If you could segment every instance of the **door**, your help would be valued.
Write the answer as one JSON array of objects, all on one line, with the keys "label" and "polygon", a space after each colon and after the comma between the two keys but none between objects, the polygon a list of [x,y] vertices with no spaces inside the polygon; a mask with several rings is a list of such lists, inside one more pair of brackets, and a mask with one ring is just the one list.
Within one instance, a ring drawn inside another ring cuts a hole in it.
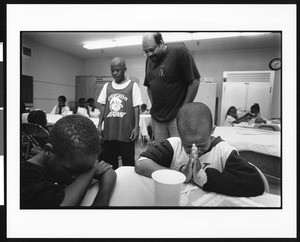
[{"label": "door", "polygon": [[247,105],[247,106],[250,111],[250,107],[255,103],[258,103],[260,107],[260,112],[263,117],[269,119],[270,117],[270,108],[272,93],[272,89],[269,82],[249,82],[248,86]]},{"label": "door", "polygon": [[216,92],[217,84],[215,83],[200,83],[198,90],[198,91],[194,100],[194,102],[201,102],[207,105],[210,109],[213,117],[213,121],[215,121],[215,115],[216,97]]},{"label": "door", "polygon": [[236,107],[238,111],[237,113],[239,117],[243,115],[247,109],[247,105],[246,100],[247,90],[248,86],[243,82],[225,82],[223,83],[222,96],[221,112],[220,121],[220,125],[224,125],[223,124],[225,120],[225,117],[228,110],[231,106],[235,106]]},{"label": "door", "polygon": [[75,97],[75,101],[78,102],[79,98],[83,98],[82,97],[87,99],[91,97],[95,98],[94,97],[95,83],[96,78],[92,76],[77,76],[76,79],[76,86]]},{"label": "door", "polygon": [[101,81],[97,80],[95,83],[94,96],[95,96],[94,100],[95,98],[95,104],[96,108],[100,109],[100,103],[97,102],[99,101],[97,101],[100,94],[105,83],[107,83],[107,81]]}]

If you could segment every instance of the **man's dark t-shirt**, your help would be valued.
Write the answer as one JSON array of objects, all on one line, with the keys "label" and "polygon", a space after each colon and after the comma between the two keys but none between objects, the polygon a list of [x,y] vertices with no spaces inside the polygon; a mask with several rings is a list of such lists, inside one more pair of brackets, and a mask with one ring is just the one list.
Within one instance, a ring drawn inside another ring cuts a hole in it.
[{"label": "man's dark t-shirt", "polygon": [[153,62],[147,58],[146,65],[146,74],[144,82],[144,86],[150,87],[153,101],[151,110],[151,114],[154,119],[160,122],[166,122],[175,118],[186,97],[188,86],[195,79],[199,79],[200,75],[197,68],[194,60],[189,50],[185,47],[181,45],[171,45],[173,46],[168,46],[162,57],[162,59],[157,62]]}]

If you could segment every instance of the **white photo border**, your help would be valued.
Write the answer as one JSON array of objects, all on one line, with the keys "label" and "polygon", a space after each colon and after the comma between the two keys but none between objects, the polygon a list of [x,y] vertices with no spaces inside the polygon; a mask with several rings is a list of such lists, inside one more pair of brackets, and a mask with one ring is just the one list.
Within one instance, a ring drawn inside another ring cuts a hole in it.
[{"label": "white photo border", "polygon": [[[209,237],[220,238],[245,237],[249,238],[266,237],[296,237],[296,132],[296,15],[296,5],[215,5],[203,5],[197,4],[181,5],[87,5],[7,4],[7,121],[7,187],[7,238],[22,238],[132,238],[152,237],[163,238],[205,238]],[[282,209],[249,210],[237,209],[220,209],[198,210],[194,209],[174,210],[133,209],[81,210],[19,210],[19,189],[20,159],[18,147],[20,134],[19,129],[20,118],[18,113],[19,107],[20,79],[20,31],[122,31],[166,30],[173,31],[236,31],[282,31],[283,40],[282,63],[282,108],[283,124],[282,153],[283,163],[283,188],[282,192],[283,200]]]}]

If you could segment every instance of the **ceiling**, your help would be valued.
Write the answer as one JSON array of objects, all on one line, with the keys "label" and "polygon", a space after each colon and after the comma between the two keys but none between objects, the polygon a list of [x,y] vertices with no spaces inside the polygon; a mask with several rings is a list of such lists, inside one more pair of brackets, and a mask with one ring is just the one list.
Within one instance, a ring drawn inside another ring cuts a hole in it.
[{"label": "ceiling", "polygon": [[[111,58],[117,56],[134,56],[141,55],[142,45],[134,46],[118,47],[103,49],[89,50],[82,47],[84,43],[104,39],[108,39],[141,35],[141,44],[143,32],[23,32],[22,36],[54,48],[83,59],[98,58]],[[193,41],[183,41],[190,51],[215,51],[228,50],[251,49],[264,48],[281,47],[281,33],[271,33],[266,35],[249,36],[235,37]]]}]

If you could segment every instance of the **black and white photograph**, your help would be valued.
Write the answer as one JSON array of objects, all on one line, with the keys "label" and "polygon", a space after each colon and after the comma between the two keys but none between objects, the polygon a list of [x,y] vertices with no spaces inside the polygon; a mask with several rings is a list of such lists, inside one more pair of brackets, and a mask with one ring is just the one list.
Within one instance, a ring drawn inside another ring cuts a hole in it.
[{"label": "black and white photograph", "polygon": [[[7,107],[6,143],[7,147],[6,161],[7,237],[28,238],[70,237],[75,238],[182,238],[283,237],[296,235],[296,185],[295,110],[296,62],[295,5],[253,5],[175,5],[53,5],[17,5],[7,5],[6,83]],[[154,20],[146,13],[151,11],[158,15],[165,14],[164,21]],[[274,21],[277,13],[282,13],[284,21]],[[269,20],[261,16],[268,10]],[[79,221],[89,221],[83,227]],[[249,21],[253,13],[258,17]],[[31,13],[31,18],[21,18]],[[220,230],[216,235],[215,226]]]}]

